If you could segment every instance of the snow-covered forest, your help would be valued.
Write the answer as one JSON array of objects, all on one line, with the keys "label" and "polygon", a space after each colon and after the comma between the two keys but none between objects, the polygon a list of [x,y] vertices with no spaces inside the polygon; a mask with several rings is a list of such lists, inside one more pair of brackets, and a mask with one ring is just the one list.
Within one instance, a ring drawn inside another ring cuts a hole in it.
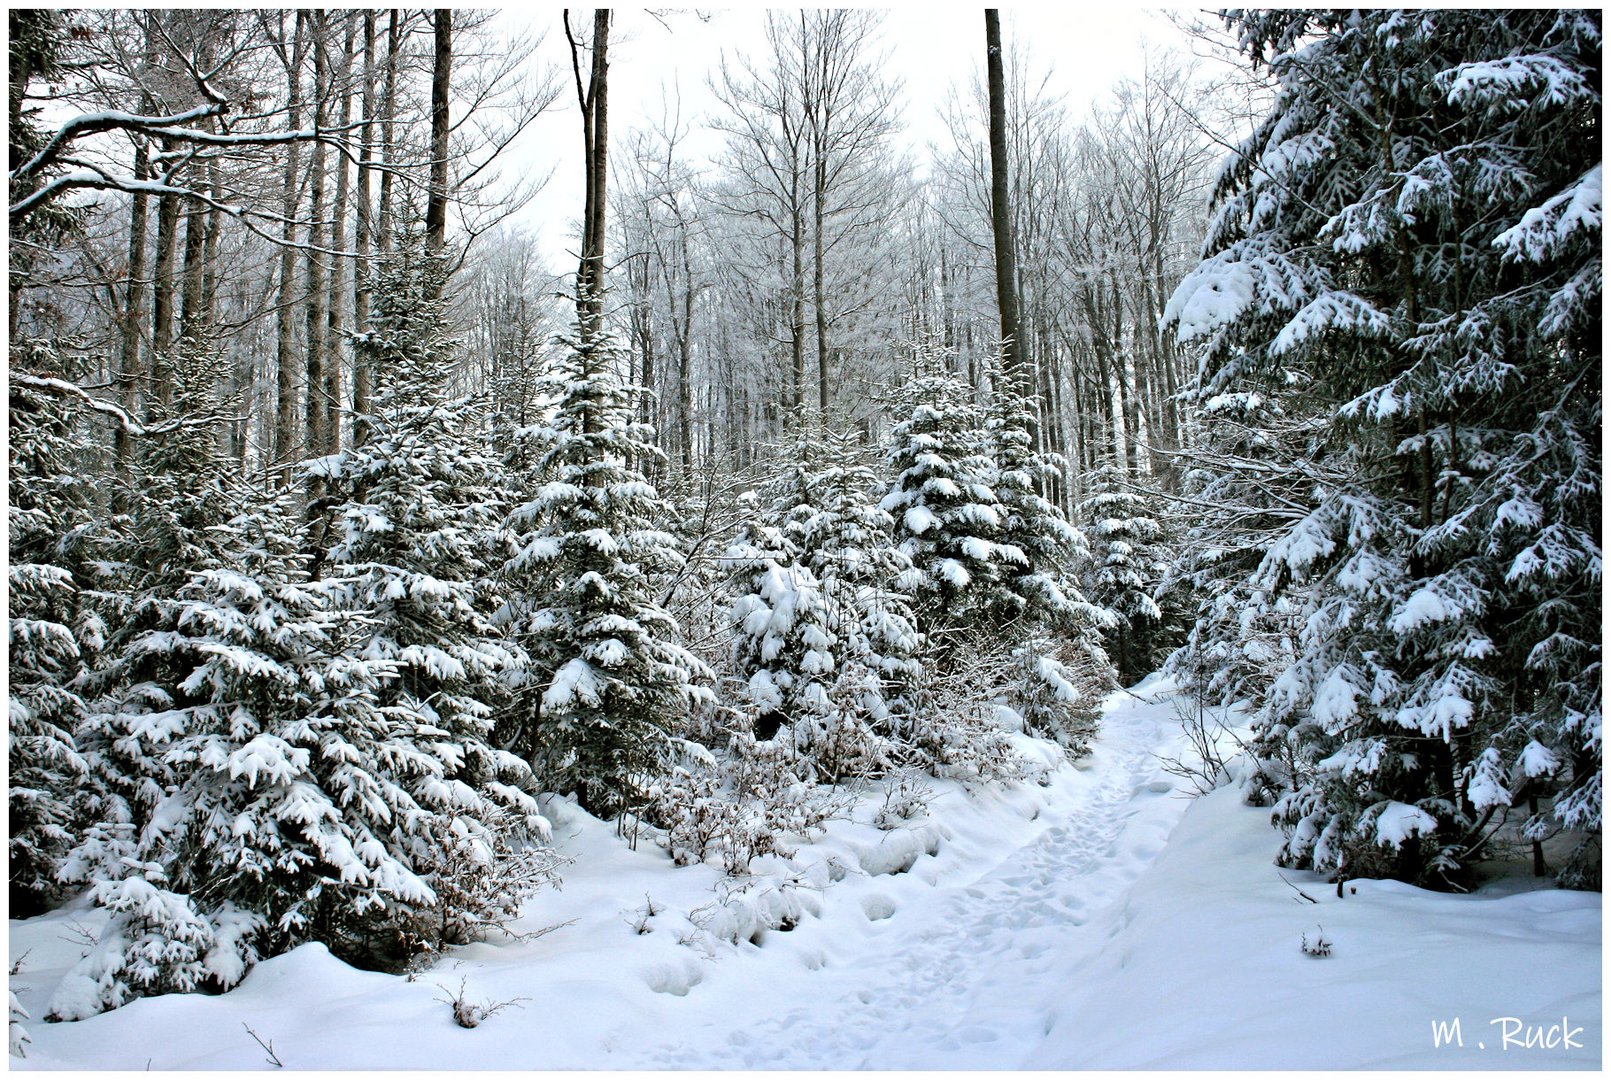
[{"label": "snow-covered forest", "polygon": [[[977,39],[944,100],[914,99],[893,70],[905,42],[878,10],[773,9],[645,108],[611,90],[659,50],[736,25],[696,12],[13,8],[9,13],[9,738],[10,1058],[13,1068],[599,1068],[1596,1067],[1600,1064],[1601,604],[1601,14],[1597,11],[1184,11],[1089,105],[1053,89],[1059,43],[1035,11],[934,11]],[[919,144],[910,133],[919,112],[946,134]],[[1293,1019],[1300,998],[1329,1024]]]}]

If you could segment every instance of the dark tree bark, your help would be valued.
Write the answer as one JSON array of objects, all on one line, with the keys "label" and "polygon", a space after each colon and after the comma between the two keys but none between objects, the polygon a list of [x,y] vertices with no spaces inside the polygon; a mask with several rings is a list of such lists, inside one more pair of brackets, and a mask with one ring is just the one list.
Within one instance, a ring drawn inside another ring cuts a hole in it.
[{"label": "dark tree bark", "polygon": [[431,154],[430,183],[425,224],[427,250],[434,255],[442,255],[446,246],[446,213],[448,197],[448,158],[450,123],[449,112],[449,97],[452,54],[452,9],[438,8],[434,16],[435,44],[432,81]]},{"label": "dark tree bark", "polygon": [[793,178],[793,187],[791,192],[792,256],[790,341],[792,362],[789,407],[792,413],[798,413],[804,401],[805,367],[804,341],[805,337],[805,271],[804,264],[805,230],[804,212],[801,202],[799,172]]},{"label": "dark tree bark", "polygon": [[[326,223],[326,164],[325,144],[321,141],[313,144],[310,163],[309,247],[307,252],[306,353],[305,413],[306,431],[306,454],[317,457],[328,452],[327,413],[324,400],[328,335],[327,257],[321,250],[328,246],[328,229]],[[314,130],[321,132],[329,127],[327,107],[330,88],[328,57],[324,37],[329,23],[326,12],[317,11],[310,15],[313,23],[314,95]],[[310,481],[310,497],[318,485]]]},{"label": "dark tree bark", "polygon": [[382,113],[382,151],[381,158],[383,165],[380,182],[379,207],[376,221],[378,246],[382,254],[391,252],[394,194],[393,172],[390,167],[396,160],[396,94],[402,31],[399,9],[391,9],[389,13]]},{"label": "dark tree bark", "polygon": [[[296,338],[295,315],[297,216],[299,196],[300,145],[294,142],[288,145],[282,183],[282,217],[277,324],[276,416],[273,445],[273,461],[283,478],[289,478],[289,468],[297,459],[297,368],[295,362]],[[288,123],[293,130],[301,126],[301,69],[306,47],[306,14],[294,15],[295,27],[289,47],[282,39],[278,44],[287,79]]]},{"label": "dark tree bark", "polygon": [[[355,330],[360,333],[368,331],[371,304],[370,268],[374,118],[375,107],[376,51],[377,20],[375,11],[365,11],[363,20],[362,120],[357,178],[355,226],[356,265],[354,269],[353,312]],[[371,376],[364,350],[355,350],[353,364],[353,419],[351,437],[354,445],[360,445],[366,440],[367,428],[364,419],[370,408]]]},{"label": "dark tree bark", "polygon": [[989,109],[989,135],[991,166],[991,213],[994,242],[997,295],[1003,346],[1003,371],[1008,390],[1021,400],[1029,397],[1030,385],[1023,360],[1022,331],[1016,283],[1017,273],[1009,190],[1004,72],[999,16],[997,9],[985,9]]},{"label": "dark tree bark", "polygon": [[[344,360],[342,345],[347,336],[344,315],[350,291],[346,286],[348,263],[345,257],[332,256],[330,262],[325,377],[323,392],[325,446],[321,452],[328,454],[338,453],[341,446],[341,411]],[[345,24],[342,49],[334,78],[339,103],[337,120],[341,148],[336,155],[333,179],[331,250],[339,252],[346,251],[346,226],[348,207],[348,181],[353,88],[351,78],[357,27],[357,12],[348,12],[342,17]]]},{"label": "dark tree bark", "polygon": [[[147,266],[147,196],[136,194],[131,196],[128,256],[128,284],[121,316],[118,378],[121,402],[129,416],[140,416],[144,374],[141,345]],[[131,461],[132,449],[130,435],[122,425],[116,425],[114,451],[118,464],[126,477]],[[139,181],[149,178],[149,145],[142,139],[137,144],[132,173]],[[11,317],[17,314],[14,302]]]},{"label": "dark tree bark", "polygon": [[590,72],[584,88],[579,55],[580,46],[571,28],[568,10],[565,14],[565,29],[570,46],[577,92],[582,116],[584,140],[585,185],[582,249],[577,276],[577,304],[582,340],[589,341],[596,333],[601,319],[605,249],[607,155],[608,143],[607,93],[609,9],[595,9],[594,14]]},{"label": "dark tree bark", "polygon": [[203,204],[194,201],[184,212],[184,240],[183,244],[179,325],[180,336],[197,340],[206,321],[204,314],[204,284],[207,210]]},{"label": "dark tree bark", "polygon": [[[166,405],[171,403],[173,386],[173,348],[175,332],[175,286],[180,210],[180,201],[177,195],[165,195],[158,198],[158,205],[152,315],[152,397]],[[164,141],[161,148],[166,152],[173,147]]]}]

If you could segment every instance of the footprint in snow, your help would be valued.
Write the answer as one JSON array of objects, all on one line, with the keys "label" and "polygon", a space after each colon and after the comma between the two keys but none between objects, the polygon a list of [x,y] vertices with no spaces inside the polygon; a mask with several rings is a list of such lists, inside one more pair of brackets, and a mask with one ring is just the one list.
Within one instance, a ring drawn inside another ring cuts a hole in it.
[{"label": "footprint in snow", "polygon": [[862,908],[869,921],[881,921],[889,918],[896,912],[896,903],[891,897],[882,893],[874,893],[862,898]]}]

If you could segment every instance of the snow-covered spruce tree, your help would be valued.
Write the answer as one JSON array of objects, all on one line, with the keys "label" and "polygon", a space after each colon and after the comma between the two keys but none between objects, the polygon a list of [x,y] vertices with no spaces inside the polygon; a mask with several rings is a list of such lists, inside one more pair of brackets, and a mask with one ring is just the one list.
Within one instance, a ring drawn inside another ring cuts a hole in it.
[{"label": "snow-covered spruce tree", "polygon": [[1006,601],[1006,581],[1030,566],[1024,551],[1002,541],[1007,515],[992,485],[995,470],[983,412],[973,401],[970,389],[949,369],[943,351],[921,345],[915,349],[910,377],[900,389],[886,457],[894,477],[880,507],[892,516],[899,547],[913,565],[909,580],[918,626],[929,642],[929,652],[947,663],[965,634],[996,622]]},{"label": "snow-covered spruce tree", "polygon": [[736,594],[732,610],[732,664],[745,684],[751,712],[751,729],[758,740],[775,740],[786,746],[799,774],[806,780],[836,781],[850,775],[874,772],[887,763],[882,741],[867,724],[861,693],[844,693],[844,643],[831,625],[837,621],[821,582],[773,527],[758,525],[746,529],[725,554],[724,563],[733,574]]},{"label": "snow-covered spruce tree", "polygon": [[90,457],[73,397],[29,381],[59,375],[53,350],[42,343],[13,342],[10,390],[9,558],[8,567],[9,724],[8,728],[10,901],[13,918],[38,914],[61,895],[55,871],[72,842],[76,824],[73,797],[88,770],[73,735],[86,712],[80,691],[84,674],[94,665],[105,634],[100,617],[85,591],[95,585],[98,541],[90,477],[85,470]]},{"label": "snow-covered spruce tree", "polygon": [[1128,686],[1157,667],[1157,639],[1165,618],[1156,597],[1169,565],[1163,543],[1163,528],[1143,494],[1124,485],[1120,472],[1110,464],[1102,466],[1088,479],[1090,493],[1080,504],[1079,511],[1093,539],[1088,577],[1090,597],[1116,616],[1117,623],[1107,631],[1107,642],[1121,680]]},{"label": "snow-covered spruce tree", "polygon": [[212,410],[216,355],[187,337],[173,356],[160,359],[170,374],[169,389],[148,401],[149,430],[136,441],[129,481],[130,513],[113,517],[105,548],[106,603],[102,608],[107,627],[101,663],[82,679],[85,716],[75,735],[90,772],[78,792],[86,823],[62,872],[64,883],[83,884],[121,877],[125,859],[133,859],[139,835],[172,782],[172,768],[163,758],[172,720],[183,720],[174,707],[171,673],[145,646],[149,640],[173,630],[173,598],[195,570],[226,565],[228,558],[227,510],[241,495],[228,483],[213,454],[213,434],[205,422],[188,422],[186,416],[206,417]]},{"label": "snow-covered spruce tree", "polygon": [[852,432],[830,428],[824,423],[815,442],[821,447],[814,459],[803,439],[796,445],[796,458],[813,463],[802,490],[793,494],[792,507],[783,507],[783,528],[827,593],[832,628],[841,640],[840,687],[850,691],[879,734],[898,740],[909,722],[924,675],[920,657],[922,646],[909,596],[903,591],[910,579],[911,560],[896,544],[894,519],[878,503],[886,491],[868,456],[874,451]]},{"label": "snow-covered spruce tree", "polygon": [[1337,875],[1384,874],[1432,884],[1458,882],[1526,781],[1552,786],[1554,823],[1582,841],[1563,869],[1564,881],[1597,881],[1600,816],[1600,304],[1599,16],[1591,11],[1231,11],[1243,50],[1279,84],[1274,109],[1230,160],[1215,189],[1215,217],[1203,262],[1178,289],[1165,314],[1182,340],[1202,342],[1201,393],[1283,388],[1285,365],[1305,368],[1316,431],[1313,483],[1300,516],[1270,547],[1251,581],[1266,606],[1285,601],[1303,621],[1292,662],[1278,675],[1260,711],[1261,747],[1272,757],[1283,748],[1297,770],[1275,813],[1286,834],[1281,861]]},{"label": "snow-covered spruce tree", "polygon": [[585,809],[609,817],[643,807],[651,781],[669,767],[669,736],[693,707],[710,699],[707,667],[678,643],[678,627],[657,599],[657,582],[682,563],[677,539],[663,528],[671,512],[640,468],[658,455],[646,426],[634,422],[633,393],[619,380],[620,348],[607,334],[578,332],[559,341],[558,369],[547,388],[558,401],[550,426],[529,435],[543,448],[532,465],[536,486],[529,500],[511,511],[504,525],[516,551],[502,569],[507,595],[505,617],[529,653],[532,677],[529,707],[519,719],[515,745],[532,760],[545,790],[575,793]]},{"label": "snow-covered spruce tree", "polygon": [[[300,814],[283,821],[275,811],[306,808],[311,789],[297,780],[296,755],[279,732],[307,704],[296,662],[321,645],[306,602],[283,562],[245,540],[253,525],[241,518],[217,527],[227,535],[219,564],[197,568],[176,596],[148,598],[150,625],[124,645],[118,660],[141,693],[124,697],[124,713],[96,718],[88,744],[103,791],[99,803],[120,812],[94,824],[69,863],[69,877],[89,883],[91,898],[112,914],[95,947],[68,975],[51,1001],[51,1019],[78,1019],[147,994],[232,986],[267,948],[260,938],[291,905],[274,903],[274,896],[306,889],[307,855],[286,859],[283,833],[295,830]],[[142,752],[122,755],[105,753],[108,731]],[[138,776],[108,776],[108,766],[128,761],[142,767]]]},{"label": "snow-covered spruce tree", "polygon": [[176,741],[197,733],[205,722],[168,655],[180,609],[174,595],[194,572],[228,564],[231,544],[224,510],[238,497],[213,458],[213,433],[205,422],[185,422],[210,413],[218,358],[204,343],[186,337],[169,356],[156,358],[166,368],[166,390],[149,403],[150,418],[159,422],[142,437],[135,466],[133,512],[109,544],[124,603],[110,612],[103,665],[83,680],[86,709],[75,736],[87,770],[79,791],[84,824],[58,874],[63,883],[87,885],[92,900],[112,913],[96,946],[67,977],[52,1002],[47,1019],[72,1019],[117,1006],[140,994],[195,989],[209,979],[224,987],[238,979],[246,966],[237,947],[241,930],[251,931],[225,906],[203,910],[186,891],[172,890],[161,836],[167,823],[162,811],[185,767],[169,754]]},{"label": "snow-covered spruce tree", "polygon": [[1098,700],[1112,684],[1113,670],[1101,634],[1116,618],[1100,600],[1088,600],[1079,579],[1092,560],[1089,540],[1042,492],[1063,479],[1063,459],[1034,450],[1030,409],[1000,373],[997,363],[987,418],[995,492],[1003,512],[1001,540],[1007,549],[1023,553],[1024,561],[1006,566],[993,620],[1014,644],[1014,662],[1007,704],[1022,716],[1029,733],[1052,738],[1074,756],[1084,751],[1096,726]]},{"label": "snow-covered spruce tree", "polygon": [[381,271],[371,331],[356,342],[376,375],[376,394],[362,444],[308,464],[308,472],[323,485],[333,524],[319,572],[338,623],[332,649],[350,665],[313,701],[317,716],[331,716],[332,732],[369,748],[355,760],[367,769],[339,794],[347,811],[363,810],[374,841],[359,848],[366,860],[383,853],[411,875],[377,879],[370,897],[322,911],[314,932],[347,958],[383,965],[400,963],[412,954],[468,939],[478,923],[506,911],[512,896],[500,876],[521,879],[545,828],[530,797],[536,783],[525,760],[492,743],[493,704],[525,666],[526,658],[489,620],[498,603],[485,557],[503,512],[491,480],[496,466],[482,440],[485,402],[451,397],[453,342],[447,335],[444,263],[410,238]]},{"label": "snow-covered spruce tree", "polygon": [[796,441],[760,493],[756,517],[729,549],[727,562],[738,574],[734,615],[734,649],[738,670],[763,697],[780,697],[768,688],[782,688],[781,700],[768,703],[762,714],[786,719],[793,744],[813,758],[821,775],[838,780],[850,769],[873,771],[888,765],[888,739],[899,739],[909,720],[923,672],[917,654],[920,646],[907,598],[897,589],[911,565],[893,543],[891,518],[875,503],[882,486],[863,458],[866,452],[850,435],[830,430],[819,415],[799,416]]}]

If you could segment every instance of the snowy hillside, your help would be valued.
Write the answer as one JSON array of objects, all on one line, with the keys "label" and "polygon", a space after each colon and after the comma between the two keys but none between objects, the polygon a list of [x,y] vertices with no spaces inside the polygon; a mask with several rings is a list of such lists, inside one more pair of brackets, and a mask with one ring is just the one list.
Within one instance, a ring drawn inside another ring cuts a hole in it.
[{"label": "snowy hillside", "polygon": [[[1047,764],[1046,783],[972,792],[927,780],[927,812],[886,831],[874,826],[889,785],[870,788],[826,836],[749,880],[724,880],[716,867],[678,868],[648,839],[632,850],[609,826],[574,809],[553,808],[556,844],[569,858],[562,891],[538,894],[514,929],[538,936],[459,949],[412,979],[353,970],[314,944],[262,963],[230,994],[151,997],[78,1023],[39,1021],[59,977],[78,959],[103,915],[81,906],[10,924],[11,989],[33,1018],[21,1069],[234,1069],[271,1067],[270,1054],[291,1069],[664,1068],[816,1069],[1355,1068],[1595,1068],[1601,1063],[1600,894],[1544,889],[1447,896],[1388,882],[1356,881],[1341,900],[1317,876],[1275,868],[1268,811],[1244,808],[1230,788],[1193,801],[1182,796],[1156,756],[1179,752],[1175,694],[1166,682],[1109,697],[1094,754],[1071,768],[1047,744],[1019,743]],[[470,1031],[454,1024],[452,998],[484,1009],[508,1003]],[[1565,1019],[1571,1047],[1519,1049],[1534,1024],[1541,1042]],[[1463,1046],[1434,1046],[1434,1025],[1458,1020]],[[1305,956],[1302,943],[1329,940],[1330,956]]]}]

